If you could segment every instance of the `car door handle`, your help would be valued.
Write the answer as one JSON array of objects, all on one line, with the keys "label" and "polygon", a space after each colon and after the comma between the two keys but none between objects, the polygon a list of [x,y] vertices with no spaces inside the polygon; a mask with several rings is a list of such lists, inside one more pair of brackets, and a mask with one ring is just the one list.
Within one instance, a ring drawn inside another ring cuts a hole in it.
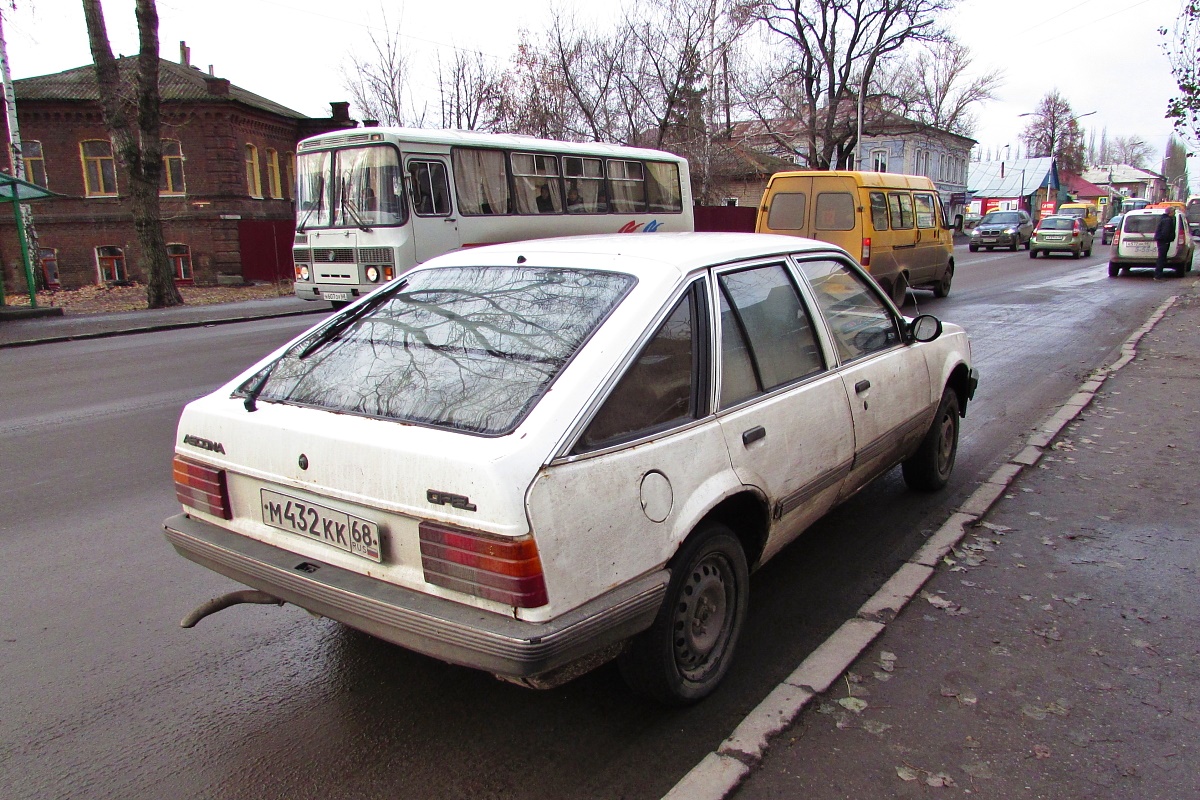
[{"label": "car door handle", "polygon": [[857,394],[861,394],[867,391],[871,386],[871,384],[869,380],[864,379],[857,382],[854,387]]},{"label": "car door handle", "polygon": [[742,439],[744,446],[748,446],[757,440],[765,438],[766,434],[765,428],[761,426],[756,426],[742,433]]},{"label": "car door handle", "polygon": [[453,223],[457,221],[456,218],[452,217],[446,217],[448,218],[444,218],[444,222],[449,223]]}]

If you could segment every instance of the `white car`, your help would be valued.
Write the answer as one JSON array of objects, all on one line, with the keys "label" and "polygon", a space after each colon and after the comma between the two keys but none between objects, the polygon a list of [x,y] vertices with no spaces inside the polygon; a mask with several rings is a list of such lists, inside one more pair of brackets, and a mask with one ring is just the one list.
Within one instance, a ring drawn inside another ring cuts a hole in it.
[{"label": "white car", "polygon": [[[1134,210],[1126,213],[1114,235],[1108,268],[1109,277],[1118,277],[1123,270],[1128,274],[1132,268],[1154,268],[1157,260],[1157,243],[1154,236],[1159,221],[1166,210],[1160,207]],[[1195,241],[1191,235],[1186,217],[1178,211],[1175,215],[1176,235],[1167,252],[1166,263],[1179,277],[1191,270],[1195,247]]]},{"label": "white car", "polygon": [[186,406],[178,427],[174,473],[183,513],[166,521],[167,538],[182,555],[257,590],[235,593],[194,611],[185,625],[234,602],[288,602],[422,653],[530,686],[551,687],[614,657],[634,690],[667,703],[691,702],[711,692],[728,669],[748,604],[748,575],[832,507],[899,463],[910,486],[927,491],[945,486],[955,461],[960,419],[978,384],[965,332],[927,315],[907,321],[846,252],[819,242],[764,234],[655,234],[529,241],[456,252],[431,260],[283,347],[220,389]]}]

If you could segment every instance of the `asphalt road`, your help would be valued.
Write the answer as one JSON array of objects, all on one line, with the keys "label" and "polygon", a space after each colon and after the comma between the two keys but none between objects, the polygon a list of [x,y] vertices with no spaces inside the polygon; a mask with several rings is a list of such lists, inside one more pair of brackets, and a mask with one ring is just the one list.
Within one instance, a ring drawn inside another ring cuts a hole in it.
[{"label": "asphalt road", "polygon": [[964,325],[971,334],[983,383],[964,423],[958,468],[949,489],[933,496],[908,493],[897,470],[875,482],[755,575],[748,623],[734,667],[719,693],[693,708],[667,711],[631,697],[610,665],[549,693],[526,690],[409,653],[294,608],[240,606],[205,620],[193,631],[180,630],[178,620],[196,605],[234,585],[176,556],[161,535],[161,520],[177,511],[170,480],[171,444],[179,408],[316,320],[308,317],[0,350],[0,786],[9,798],[307,798],[311,797],[658,798],[731,731],[739,719],[868,597],[945,517],[1092,368],[1099,366],[1174,288],[1144,275],[1109,280],[1104,246],[1091,259],[1029,259],[1026,254],[957,252],[959,271],[949,298],[914,292],[915,308]]}]

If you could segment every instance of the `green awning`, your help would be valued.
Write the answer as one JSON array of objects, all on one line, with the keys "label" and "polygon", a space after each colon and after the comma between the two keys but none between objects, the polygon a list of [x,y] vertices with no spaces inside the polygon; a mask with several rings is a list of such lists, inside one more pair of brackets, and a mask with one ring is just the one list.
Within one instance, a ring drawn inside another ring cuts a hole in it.
[{"label": "green awning", "polygon": [[59,197],[63,196],[38,185],[25,181],[4,173],[0,172],[0,202],[7,203],[12,203],[15,197],[22,202],[41,199],[49,197]]}]

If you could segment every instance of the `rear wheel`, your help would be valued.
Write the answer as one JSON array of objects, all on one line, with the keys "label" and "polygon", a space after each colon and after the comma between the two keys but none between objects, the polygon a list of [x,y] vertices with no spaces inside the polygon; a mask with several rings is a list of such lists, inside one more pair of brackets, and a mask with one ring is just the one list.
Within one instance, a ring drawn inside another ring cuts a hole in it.
[{"label": "rear wheel", "polygon": [[1032,259],[1036,259],[1039,251],[1034,249],[1030,249],[1029,252],[1029,257]]},{"label": "rear wheel", "polygon": [[1114,278],[1119,277],[1121,271],[1121,267],[1113,262],[1109,262],[1108,267],[1108,276]]},{"label": "rear wheel", "polygon": [[1083,255],[1086,257],[1091,257],[1092,253],[1092,249],[1090,245],[1088,248],[1083,251]]},{"label": "rear wheel", "polygon": [[1027,251],[1030,250],[1031,246],[1031,239],[1026,239],[1024,245],[1024,246]]},{"label": "rear wheel", "polygon": [[897,308],[902,308],[907,299],[908,283],[907,277],[902,273],[898,273],[893,282],[892,288],[891,297]]},{"label": "rear wheel", "polygon": [[711,522],[702,526],[688,539],[672,561],[671,577],[663,603],[652,626],[632,639],[617,661],[623,678],[635,692],[669,705],[682,705],[699,700],[712,692],[727,672],[743,624],[748,602],[748,567],[742,547],[733,532],[723,524]]},{"label": "rear wheel", "polygon": [[1080,250],[1078,249],[1073,249],[1071,252],[1071,257],[1074,259],[1078,259],[1080,256]]},{"label": "rear wheel", "polygon": [[959,405],[957,393],[948,386],[944,392],[933,421],[917,451],[902,463],[903,476],[909,488],[920,491],[933,491],[941,489],[948,483],[955,462],[959,435]]},{"label": "rear wheel", "polygon": [[950,292],[953,275],[953,265],[947,265],[942,277],[933,287],[933,295],[938,298],[946,298]]}]

